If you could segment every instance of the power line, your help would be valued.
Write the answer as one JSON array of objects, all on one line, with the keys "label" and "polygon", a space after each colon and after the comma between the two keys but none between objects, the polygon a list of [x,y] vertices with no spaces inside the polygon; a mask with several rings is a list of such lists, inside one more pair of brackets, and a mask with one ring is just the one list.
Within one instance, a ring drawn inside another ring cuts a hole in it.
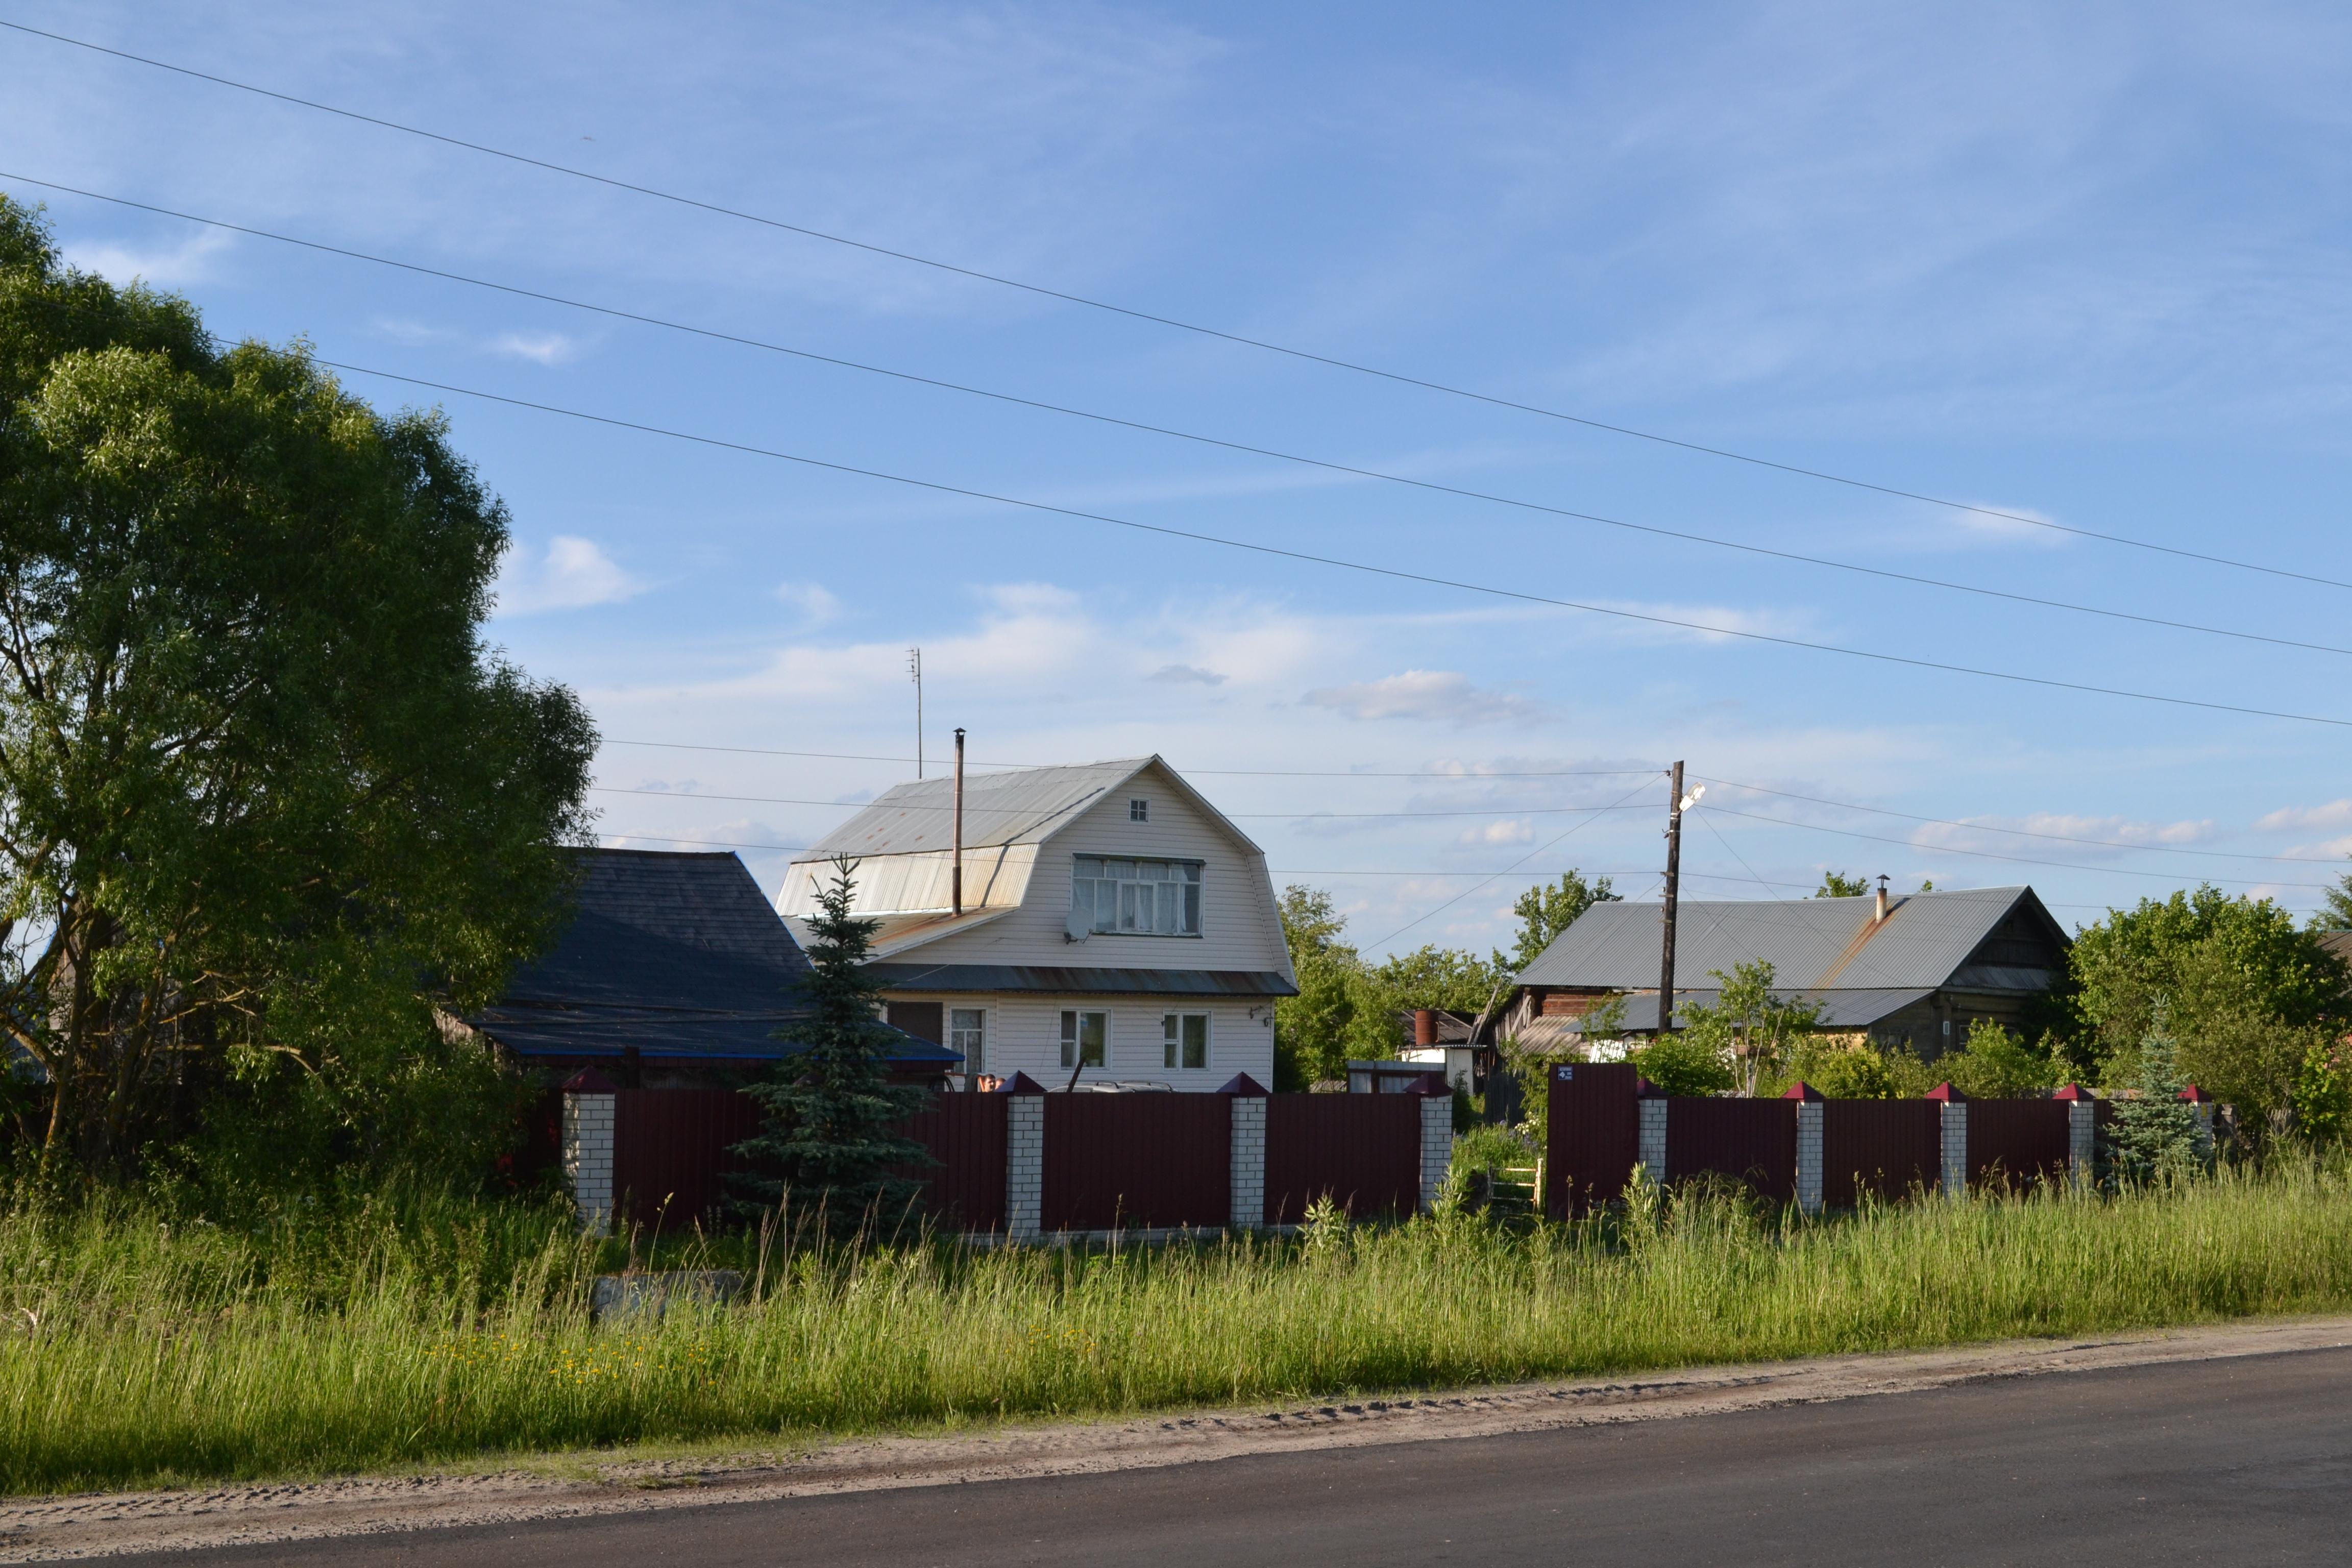
[{"label": "power line", "polygon": [[247,236],[619,320],[1009,405],[1376,481],[1623,531],[1895,582],[2184,632],[2352,658],[2352,648],[2045,597],[1869,565],[1618,518],[1256,446],[912,373],[368,253],[0,170],[5,179]]},{"label": "power line", "polygon": [[[1546,844],[1530,852],[1512,866],[1496,872],[1428,910],[1385,936],[1365,945],[1374,948],[1383,948],[1408,931],[1480,890],[1493,881],[1511,874],[1591,824],[1596,817],[1589,816],[1569,827]],[[1635,794],[1650,786],[1646,781],[1620,798],[1609,810],[1621,806]]]},{"label": "power line", "polygon": [[[1918,845],[1908,840],[1744,812],[1711,805],[1706,809],[1772,825],[1899,846],[1922,855],[1958,855],[2012,863],[2075,870],[2091,874],[2137,877],[2178,882],[2178,877],[2172,873],[2060,862],[1982,850]],[[2326,891],[2331,885],[2279,882],[2273,879],[2218,877],[2216,880],[2255,886],[2282,886],[2317,891]]]},{"label": "power line", "polygon": [[1003,505],[1372,575],[1736,639],[2020,684],[2222,712],[2352,729],[2352,719],[2312,715],[2132,690],[1978,668],[1684,620],[1679,618],[1559,598],[1144,522],[794,454],[331,360],[314,362],[329,368],[686,442]]},{"label": "power line", "polygon": [[2349,582],[2174,547],[1816,469],[1560,411],[1206,326],[923,256],[647,186],[279,91],[15,22],[0,21],[2,27],[320,112],[612,188],[1041,297],[1355,374],[1685,451],[1904,500],[2189,560],[2338,588],[2352,588]]},{"label": "power line", "polygon": [[[2209,858],[2218,858],[2296,865],[2325,865],[2333,863],[2331,858],[2196,849],[2165,845],[2131,843],[1990,826],[1954,819],[1941,819],[1884,808],[1807,795],[1727,780],[1707,778],[1706,782],[1788,799],[1976,832],[1994,833],[2094,847]],[[1925,850],[1937,847],[1916,845],[1912,847]]]},{"label": "power line", "polygon": [[[1461,782],[1517,778],[1612,777],[1661,773],[1657,768],[1547,771],[1505,771],[1474,773],[1420,772],[1331,771],[1187,768],[1181,771],[1189,775],[1342,778],[1396,778]],[[600,738],[600,744],[831,760],[852,760],[909,763],[915,760],[909,756],[827,752],[605,738]],[[990,762],[977,765],[1014,770],[1070,764]]]},{"label": "power line", "polygon": [[[1228,818],[1246,820],[1336,820],[1339,819],[1488,816],[1600,813],[1620,808],[1610,806],[1490,806],[1466,809],[1381,812],[1220,812]],[[782,804],[861,811],[876,805],[891,805],[891,801],[845,802],[625,788],[618,786],[590,785],[592,791],[648,796],[677,801],[721,801],[757,804]],[[963,808],[967,815],[1003,815],[1035,816],[1034,807],[992,807],[967,803]]]}]

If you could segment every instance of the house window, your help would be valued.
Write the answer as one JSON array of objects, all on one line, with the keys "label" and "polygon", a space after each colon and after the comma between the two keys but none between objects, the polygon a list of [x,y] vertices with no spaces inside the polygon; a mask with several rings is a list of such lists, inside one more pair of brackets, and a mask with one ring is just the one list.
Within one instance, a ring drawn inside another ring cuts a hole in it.
[{"label": "house window", "polygon": [[1066,1010],[1061,1013],[1061,1065],[1066,1068],[1075,1068],[1081,1065],[1100,1067],[1107,1064],[1108,1014],[1104,1012]]},{"label": "house window", "polygon": [[1206,1068],[1209,1065],[1209,1042],[1210,1016],[1204,1014],[1171,1014],[1163,1015],[1164,1067],[1168,1068]]},{"label": "house window", "polygon": [[1129,803],[1129,814],[1131,821],[1143,822],[1148,820],[1148,801],[1143,799],[1131,799]]},{"label": "house window", "polygon": [[1076,856],[1072,909],[1094,932],[1196,937],[1202,934],[1202,862],[1195,861]]},{"label": "house window", "polygon": [[985,1071],[985,1010],[978,1008],[956,1008],[950,1010],[949,1047],[964,1054],[963,1070],[970,1074]]}]

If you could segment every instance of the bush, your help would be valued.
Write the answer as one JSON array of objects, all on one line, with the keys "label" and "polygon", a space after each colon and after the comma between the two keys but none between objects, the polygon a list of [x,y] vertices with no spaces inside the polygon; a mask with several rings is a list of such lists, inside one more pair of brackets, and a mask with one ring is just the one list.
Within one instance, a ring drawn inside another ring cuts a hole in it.
[{"label": "bush", "polygon": [[1724,1049],[1711,1031],[1685,1031],[1665,1035],[1631,1058],[1643,1077],[1668,1094],[1677,1096],[1708,1096],[1729,1091],[1736,1081]]}]

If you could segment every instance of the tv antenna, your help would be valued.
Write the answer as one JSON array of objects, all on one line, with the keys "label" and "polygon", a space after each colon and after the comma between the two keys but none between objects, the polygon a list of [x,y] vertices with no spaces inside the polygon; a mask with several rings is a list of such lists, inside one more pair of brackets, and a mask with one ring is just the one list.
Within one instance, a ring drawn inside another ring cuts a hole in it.
[{"label": "tv antenna", "polygon": [[922,691],[922,676],[920,647],[910,647],[908,650],[908,668],[915,690],[917,726],[917,758],[919,781],[924,777]]}]

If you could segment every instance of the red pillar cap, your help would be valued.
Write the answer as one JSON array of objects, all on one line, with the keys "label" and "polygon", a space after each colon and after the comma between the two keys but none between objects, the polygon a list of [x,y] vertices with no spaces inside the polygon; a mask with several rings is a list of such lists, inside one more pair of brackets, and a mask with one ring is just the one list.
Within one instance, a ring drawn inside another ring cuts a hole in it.
[{"label": "red pillar cap", "polygon": [[1228,1096],[1261,1098],[1269,1097],[1269,1091],[1246,1073],[1235,1075],[1215,1092]]},{"label": "red pillar cap", "polygon": [[2057,1089],[2052,1098],[2059,1100],[2073,1101],[2086,1101],[2095,1100],[2095,1096],[2078,1083],[2069,1083]]},{"label": "red pillar cap", "polygon": [[1826,1099],[1819,1090],[1803,1080],[1800,1079],[1790,1087],[1780,1098],[1785,1100],[1812,1102],[1822,1102]]},{"label": "red pillar cap", "polygon": [[2191,1082],[2179,1092],[2177,1098],[2181,1100],[2196,1103],[2210,1103],[2212,1098],[2195,1084]]},{"label": "red pillar cap", "polygon": [[1947,1080],[1929,1091],[1926,1096],[1927,1100],[1946,1102],[1965,1102],[1969,1097]]},{"label": "red pillar cap", "polygon": [[593,1067],[588,1067],[576,1073],[562,1086],[562,1091],[567,1094],[612,1094],[617,1092],[618,1086],[611,1079]]}]

